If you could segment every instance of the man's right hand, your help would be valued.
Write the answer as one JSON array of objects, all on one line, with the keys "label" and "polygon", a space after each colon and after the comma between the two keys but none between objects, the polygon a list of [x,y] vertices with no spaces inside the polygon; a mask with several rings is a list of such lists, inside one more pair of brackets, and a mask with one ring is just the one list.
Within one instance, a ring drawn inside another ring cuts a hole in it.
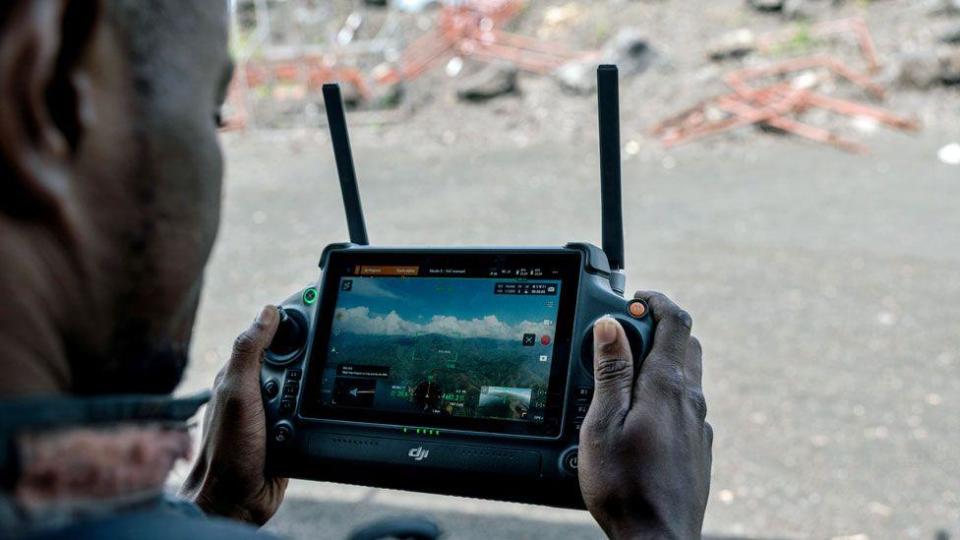
[{"label": "man's right hand", "polygon": [[266,455],[266,419],[260,389],[260,370],[264,353],[269,346],[278,328],[279,314],[276,307],[268,306],[263,308],[253,324],[236,339],[232,356],[223,370],[217,375],[214,385],[214,396],[205,413],[203,435],[199,456],[181,491],[183,495],[194,501],[205,513],[234,519],[261,526],[273,516],[283,499],[288,482],[286,478],[268,477],[264,474]]},{"label": "man's right hand", "polygon": [[583,497],[589,510],[610,538],[699,538],[709,492],[713,435],[711,426],[705,422],[706,406],[701,387],[702,364],[700,343],[691,336],[692,318],[662,294],[641,292],[635,297],[647,301],[656,325],[652,349],[642,364],[634,357],[624,330],[614,319],[605,316],[594,327],[595,395],[581,430],[579,452],[579,479]]}]

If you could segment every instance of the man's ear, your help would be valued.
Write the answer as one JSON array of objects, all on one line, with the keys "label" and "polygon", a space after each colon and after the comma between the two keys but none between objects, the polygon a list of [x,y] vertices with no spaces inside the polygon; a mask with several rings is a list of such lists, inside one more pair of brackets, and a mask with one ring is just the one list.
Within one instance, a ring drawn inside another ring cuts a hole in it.
[{"label": "man's ear", "polygon": [[90,75],[83,63],[104,14],[100,0],[3,0],[8,4],[0,9],[0,144],[0,211],[22,218],[33,218],[41,214],[60,213],[69,196],[71,176],[70,167],[73,156],[93,119]]}]

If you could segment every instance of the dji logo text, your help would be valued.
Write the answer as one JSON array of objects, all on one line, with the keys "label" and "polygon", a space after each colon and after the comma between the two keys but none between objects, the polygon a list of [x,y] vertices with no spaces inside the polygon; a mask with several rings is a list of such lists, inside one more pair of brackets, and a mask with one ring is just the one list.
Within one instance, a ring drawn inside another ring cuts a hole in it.
[{"label": "dji logo text", "polygon": [[416,461],[421,461],[427,458],[429,454],[429,450],[426,450],[421,447],[416,447],[418,448],[413,448],[408,452],[408,456],[412,458]]}]

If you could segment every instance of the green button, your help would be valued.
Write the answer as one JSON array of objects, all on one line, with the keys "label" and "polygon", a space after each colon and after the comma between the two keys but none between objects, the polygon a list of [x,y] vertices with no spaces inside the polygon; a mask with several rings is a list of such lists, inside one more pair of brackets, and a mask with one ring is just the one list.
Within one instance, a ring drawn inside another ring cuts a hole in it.
[{"label": "green button", "polygon": [[306,289],[303,293],[302,297],[303,301],[306,305],[311,305],[315,303],[318,297],[318,292],[316,288],[311,287]]}]

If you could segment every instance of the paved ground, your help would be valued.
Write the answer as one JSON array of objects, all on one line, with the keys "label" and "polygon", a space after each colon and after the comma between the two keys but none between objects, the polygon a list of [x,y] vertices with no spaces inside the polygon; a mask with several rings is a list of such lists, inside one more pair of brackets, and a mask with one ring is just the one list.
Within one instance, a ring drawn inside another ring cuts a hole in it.
[{"label": "paved ground", "polygon": [[[906,136],[879,134],[868,140],[875,153],[863,158],[788,139],[764,138],[747,145],[690,146],[669,154],[645,150],[625,163],[628,287],[664,290],[695,314],[695,330],[705,347],[705,386],[716,434],[714,477],[705,530],[712,535],[758,538],[932,538],[939,528],[960,536],[960,214],[960,168],[940,164],[935,151],[947,142],[960,140],[960,130]],[[353,130],[371,237],[378,244],[560,244],[572,240],[599,240],[596,143],[585,129],[584,145],[543,141],[518,148],[513,140],[481,148],[412,141],[382,146],[375,128]],[[187,388],[206,386],[228,353],[231,342],[261,304],[276,301],[316,277],[316,263],[323,245],[346,238],[327,137],[322,133],[231,136],[226,142],[229,168],[222,235],[210,267]],[[454,538],[599,538],[601,534],[585,513],[299,482],[269,528],[299,538],[341,538],[351,526],[384,515],[427,513],[436,517]]]}]

